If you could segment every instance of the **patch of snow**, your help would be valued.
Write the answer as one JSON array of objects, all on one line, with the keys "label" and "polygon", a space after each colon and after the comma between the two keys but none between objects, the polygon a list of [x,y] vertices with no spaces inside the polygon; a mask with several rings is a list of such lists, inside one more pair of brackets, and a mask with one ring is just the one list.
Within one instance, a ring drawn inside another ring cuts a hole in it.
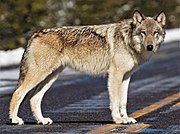
[{"label": "patch of snow", "polygon": [[21,60],[24,50],[23,48],[18,48],[18,49],[6,51],[0,51],[0,67],[8,66],[15,65],[19,64]]},{"label": "patch of snow", "polygon": [[170,29],[166,31],[165,42],[166,43],[174,41],[180,41],[180,28],[175,28],[177,29]]}]

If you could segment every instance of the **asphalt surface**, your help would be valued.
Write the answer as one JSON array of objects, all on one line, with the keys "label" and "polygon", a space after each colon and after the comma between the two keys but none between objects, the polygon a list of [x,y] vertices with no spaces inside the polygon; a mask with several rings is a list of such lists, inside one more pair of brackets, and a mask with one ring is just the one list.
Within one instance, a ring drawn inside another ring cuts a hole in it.
[{"label": "asphalt surface", "polygon": [[[8,119],[8,112],[11,96],[1,97],[0,100],[0,134],[9,133],[58,133],[56,134],[67,133],[71,134],[76,133],[78,134],[90,132],[108,124],[113,124],[108,106],[109,103],[107,89],[107,78],[89,76],[78,73],[60,75],[59,79],[55,82],[53,86],[45,95],[43,99],[42,106],[43,115],[50,118],[55,122],[51,125],[37,125],[30,110],[29,101],[29,97],[28,95],[20,108],[19,115],[25,121],[25,125],[19,126],[11,125]],[[128,97],[128,113],[130,114],[162,100],[167,97],[180,93],[180,42],[171,42],[163,45],[158,53],[147,63],[142,66],[132,77]],[[138,123],[134,125],[122,125],[105,133],[130,133],[134,132],[139,133],[149,133],[176,134],[180,133],[180,95],[178,99],[171,101],[167,104],[149,113],[137,118]],[[0,81],[7,81],[9,85],[18,79],[5,78],[7,79],[0,79]],[[140,126],[146,126],[145,128],[141,128],[138,130],[128,130],[130,126],[137,128]]]}]

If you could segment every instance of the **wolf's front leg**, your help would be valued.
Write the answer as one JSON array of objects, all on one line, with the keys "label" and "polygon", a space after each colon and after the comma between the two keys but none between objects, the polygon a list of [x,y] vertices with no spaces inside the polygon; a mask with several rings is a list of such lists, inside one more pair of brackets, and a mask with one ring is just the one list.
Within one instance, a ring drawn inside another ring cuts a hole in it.
[{"label": "wolf's front leg", "polygon": [[109,71],[108,86],[109,95],[110,101],[111,117],[112,116],[114,122],[117,123],[124,123],[124,122],[121,116],[120,117],[119,106],[120,90],[120,88],[122,84],[123,76],[123,72],[117,68],[113,67],[111,67]]},{"label": "wolf's front leg", "polygon": [[127,112],[127,107],[126,109],[127,104],[127,100],[128,90],[130,80],[130,76],[129,78],[123,80],[121,90],[120,88],[121,92],[120,97],[120,103],[119,101],[120,105],[120,108],[119,106],[120,110],[120,114],[122,118],[123,117],[125,120],[124,124],[125,123],[136,123],[137,121],[132,117],[128,117]]}]

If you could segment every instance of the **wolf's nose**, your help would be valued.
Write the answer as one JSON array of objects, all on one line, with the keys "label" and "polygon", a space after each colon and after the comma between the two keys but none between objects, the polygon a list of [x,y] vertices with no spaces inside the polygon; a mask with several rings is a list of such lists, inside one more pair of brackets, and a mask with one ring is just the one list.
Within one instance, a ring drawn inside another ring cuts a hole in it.
[{"label": "wolf's nose", "polygon": [[152,51],[153,49],[153,45],[147,45],[147,49],[148,51]]}]

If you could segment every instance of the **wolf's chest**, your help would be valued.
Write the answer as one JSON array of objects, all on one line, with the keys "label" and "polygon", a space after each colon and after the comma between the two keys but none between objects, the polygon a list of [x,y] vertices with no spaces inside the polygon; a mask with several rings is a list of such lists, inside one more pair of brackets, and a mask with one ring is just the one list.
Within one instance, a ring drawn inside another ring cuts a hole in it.
[{"label": "wolf's chest", "polygon": [[127,52],[121,52],[123,53],[119,53],[115,55],[114,60],[115,63],[118,68],[119,68],[124,72],[130,72],[136,68],[137,64],[136,58],[135,60],[132,56],[133,55],[131,55]]}]

